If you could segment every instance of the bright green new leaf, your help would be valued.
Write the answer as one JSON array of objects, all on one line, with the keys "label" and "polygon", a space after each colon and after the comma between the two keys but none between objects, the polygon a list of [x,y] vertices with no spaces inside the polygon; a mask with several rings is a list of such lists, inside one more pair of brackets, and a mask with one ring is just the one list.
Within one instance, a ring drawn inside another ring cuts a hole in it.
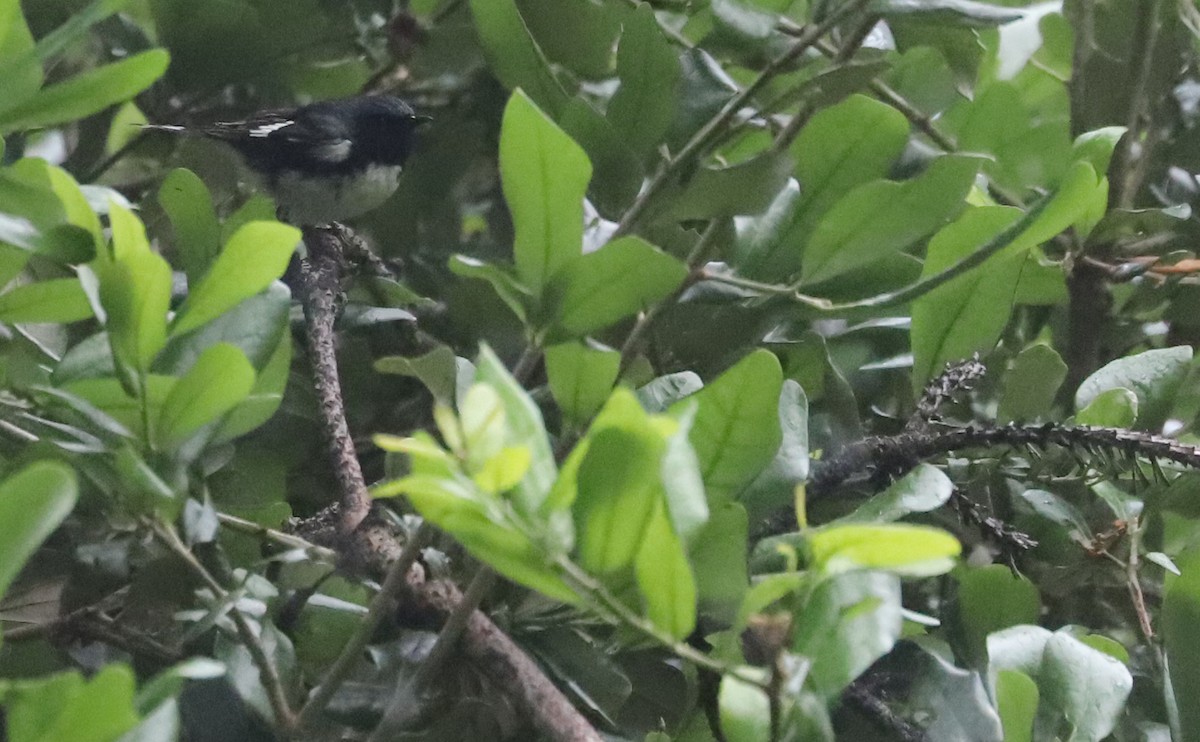
[{"label": "bright green new leaf", "polygon": [[24,467],[0,482],[0,596],[4,595],[12,581],[35,551],[75,507],[77,496],[77,486],[74,472],[65,465],[55,462],[35,462]]},{"label": "bright green new leaf", "polygon": [[171,329],[172,335],[180,335],[200,327],[244,300],[258,293],[282,276],[300,238],[299,229],[277,222],[258,221],[245,224],[232,235],[202,281],[185,300]]},{"label": "bright green new leaf", "polygon": [[1071,156],[1074,161],[1088,161],[1097,174],[1107,172],[1113,153],[1118,143],[1127,130],[1124,126],[1110,126],[1083,133],[1077,137],[1073,145]]},{"label": "bright green new leaf", "polygon": [[866,569],[885,570],[902,576],[925,577],[945,573],[953,567],[962,547],[956,539],[941,529],[906,524],[884,524],[880,525],[833,525],[815,529],[806,535],[811,565],[815,570],[827,574]]},{"label": "bright green new leaf", "polygon": [[946,155],[938,158],[918,177],[905,182],[878,181],[856,188],[830,209],[817,226],[804,252],[802,276],[806,284],[817,283],[856,269],[874,261],[888,251],[903,250],[953,219],[965,206],[965,198],[982,161],[976,156]]},{"label": "bright green new leaf", "polygon": [[103,250],[93,265],[100,282],[99,293],[101,304],[106,314],[106,324],[115,356],[133,369],[147,370],[166,342],[166,322],[172,286],[171,267],[162,257],[151,251],[142,223],[128,210],[112,201],[109,215],[112,228],[112,258],[106,257]]},{"label": "bright green new leaf", "polygon": [[34,283],[22,285],[0,295],[0,322],[17,323],[69,323],[92,317],[94,313],[90,302],[77,277],[45,280]]},{"label": "bright green new leaf", "polygon": [[531,459],[529,449],[523,446],[515,446],[502,449],[486,461],[473,476],[473,480],[483,491],[493,494],[500,494],[516,486],[523,478],[528,469]]},{"label": "bright green new leaf", "polygon": [[554,324],[563,332],[572,336],[582,336],[609,326],[663,299],[680,286],[687,275],[687,268],[681,261],[661,251],[638,237],[629,236],[620,238],[576,260],[564,271],[559,273],[551,288],[557,299]]},{"label": "bright green new leaf", "polygon": [[98,112],[114,104],[127,100],[148,87],[165,73],[170,57],[163,49],[153,49],[73,77],[63,82],[45,88],[33,96],[11,107],[0,110],[0,131],[7,132],[50,126],[80,119]]},{"label": "bright green new leaf", "polygon": [[471,0],[470,5],[475,28],[479,34],[485,54],[493,73],[509,89],[524,89],[537,104],[553,114],[558,114],[567,102],[568,96],[554,75],[544,54],[532,37],[515,0]]},{"label": "bright green new leaf", "polygon": [[[487,384],[477,383],[470,387],[459,405],[459,429],[462,434],[461,446],[466,450],[468,471],[475,471],[504,448],[509,437],[504,403],[497,392]],[[447,430],[443,427],[443,437],[450,441],[453,435],[453,429]]]},{"label": "bright green new leaf", "polygon": [[1033,742],[1033,727],[1039,700],[1039,695],[1036,683],[1027,675],[1015,670],[1002,670],[996,676],[996,699],[997,711],[1001,718],[1004,731],[1004,742]]},{"label": "bright green new leaf", "polygon": [[203,181],[191,171],[183,168],[176,168],[165,178],[158,192],[158,200],[171,221],[175,239],[174,248],[191,284],[197,286],[220,250],[220,226],[214,210],[210,193]]},{"label": "bright green new leaf", "polygon": [[545,361],[550,388],[555,400],[565,416],[576,425],[584,424],[601,408],[617,380],[620,362],[620,353],[614,350],[595,348],[579,342],[551,346],[545,350]]},{"label": "bright green new leaf", "polygon": [[778,407],[783,380],[782,370],[777,358],[769,352],[760,349],[747,356],[695,395],[672,406],[672,412],[693,400],[699,405],[689,438],[699,461],[711,505],[723,502],[739,491],[771,461],[780,445],[781,438]]},{"label": "bright green new leaf", "polygon": [[[745,682],[732,675],[725,675],[721,680],[718,699],[721,722],[721,728],[729,742],[759,742],[771,738],[771,702],[768,696],[758,687]],[[760,674],[763,682],[768,682],[767,670],[760,668],[741,668],[745,671]]]},{"label": "bright green new leaf", "polygon": [[527,446],[531,456],[529,467],[522,482],[514,490],[515,504],[522,513],[531,514],[538,510],[548,494],[557,474],[555,461],[540,411],[529,395],[511,375],[490,348],[483,346],[477,362],[475,381],[490,386],[499,396],[503,403],[506,425],[505,446]]},{"label": "bright green new leaf", "polygon": [[134,704],[136,681],[130,666],[113,662],[105,666],[87,681],[77,670],[55,675],[43,680],[24,683],[11,689],[5,702],[8,737],[13,742],[45,742],[70,740],[74,742],[112,742],[120,735],[136,726],[139,720]]},{"label": "bright green new leaf", "polygon": [[[560,271],[579,257],[582,247],[583,218],[582,205],[592,168],[583,150],[568,136],[521,90],[516,90],[505,109],[500,135],[499,154],[502,187],[514,224],[514,257],[519,277],[535,296],[540,296],[546,285]],[[489,1],[488,5],[509,5],[511,0]]]},{"label": "bright green new leaf", "polygon": [[281,406],[290,371],[293,351],[291,334],[282,334],[274,351],[256,377],[255,382],[248,396],[226,416],[213,438],[214,442],[226,441],[251,432],[267,422]]},{"label": "bright green new leaf", "polygon": [[646,607],[646,615],[655,624],[678,640],[688,636],[695,626],[697,592],[696,583],[683,546],[660,502],[644,529],[634,565],[636,581]]},{"label": "bright green new leaf", "polygon": [[1156,430],[1165,419],[1191,364],[1193,352],[1190,346],[1176,346],[1168,348],[1156,349],[1116,359],[1095,372],[1081,383],[1075,395],[1075,406],[1078,411],[1086,408],[1104,391],[1117,388],[1133,391],[1137,396],[1138,421],[1141,429]]},{"label": "bright green new leaf", "polygon": [[211,347],[200,356],[190,370],[174,385],[159,414],[158,434],[166,442],[180,443],[204,426],[230,411],[249,395],[254,386],[256,375],[253,367],[239,348],[226,343],[220,343]]}]

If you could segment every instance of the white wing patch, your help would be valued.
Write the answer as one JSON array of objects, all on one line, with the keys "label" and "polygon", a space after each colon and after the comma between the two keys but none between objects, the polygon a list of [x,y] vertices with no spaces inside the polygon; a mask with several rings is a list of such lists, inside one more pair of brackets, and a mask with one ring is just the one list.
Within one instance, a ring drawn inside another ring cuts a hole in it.
[{"label": "white wing patch", "polygon": [[290,120],[281,121],[262,125],[249,130],[248,136],[258,138],[265,138],[269,136],[273,133],[281,129],[285,128],[294,124],[295,122]]},{"label": "white wing patch", "polygon": [[343,162],[351,155],[352,143],[350,139],[342,139],[336,141],[314,146],[311,150],[312,155],[317,159],[331,164]]}]

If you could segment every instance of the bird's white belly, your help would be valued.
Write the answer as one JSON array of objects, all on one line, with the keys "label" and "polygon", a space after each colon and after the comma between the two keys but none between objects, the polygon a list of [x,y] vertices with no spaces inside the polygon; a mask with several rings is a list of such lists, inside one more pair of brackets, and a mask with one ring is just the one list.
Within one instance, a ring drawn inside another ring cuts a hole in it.
[{"label": "bird's white belly", "polygon": [[304,176],[294,171],[285,171],[274,180],[271,189],[284,216],[288,221],[298,224],[325,224],[352,218],[378,207],[396,191],[401,170],[401,166],[385,165],[372,165],[354,176],[322,177]]}]

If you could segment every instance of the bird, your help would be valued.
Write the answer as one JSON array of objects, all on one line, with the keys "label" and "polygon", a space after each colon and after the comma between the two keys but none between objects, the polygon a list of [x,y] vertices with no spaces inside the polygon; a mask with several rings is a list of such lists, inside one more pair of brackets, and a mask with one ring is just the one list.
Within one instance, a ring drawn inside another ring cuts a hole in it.
[{"label": "bird", "polygon": [[278,205],[280,219],[298,226],[325,226],[354,218],[379,206],[396,191],[402,170],[415,146],[417,128],[430,119],[418,115],[406,101],[392,95],[367,95],[321,101],[289,109],[265,109],[242,120],[217,122],[196,127],[165,124],[147,124],[146,129],[189,135],[199,135],[227,143],[242,156],[249,168],[259,174]]}]

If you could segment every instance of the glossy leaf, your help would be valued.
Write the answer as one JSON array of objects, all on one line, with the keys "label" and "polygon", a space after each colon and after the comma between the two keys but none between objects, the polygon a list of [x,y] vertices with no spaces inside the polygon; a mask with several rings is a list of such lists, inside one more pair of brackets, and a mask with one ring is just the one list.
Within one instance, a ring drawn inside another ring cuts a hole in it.
[{"label": "glossy leaf", "polygon": [[214,210],[210,193],[203,181],[190,170],[178,168],[168,173],[157,194],[159,203],[167,213],[174,231],[174,248],[192,285],[198,285],[205,273],[220,252],[220,227]]},{"label": "glossy leaf", "polygon": [[35,462],[11,474],[0,483],[0,596],[4,595],[13,579],[36,550],[74,508],[78,494],[75,474],[59,462]]},{"label": "glossy leaf", "polygon": [[72,121],[98,112],[111,105],[129,99],[155,82],[166,70],[170,55],[162,49],[153,49],[72,77],[65,81],[45,88],[30,98],[9,107],[0,107],[0,131],[8,132],[54,125]]},{"label": "glossy leaf", "polygon": [[265,289],[282,275],[300,238],[299,230],[280,222],[249,222],[237,230],[224,245],[220,254],[199,285],[195,287],[183,304],[171,328],[172,335],[180,335],[200,327],[241,302]]},{"label": "glossy leaf", "polygon": [[916,468],[888,487],[886,491],[869,499],[848,516],[838,522],[861,523],[879,523],[896,521],[912,513],[928,512],[937,509],[949,500],[954,486],[950,479],[938,468],[928,464],[919,464]]},{"label": "glossy leaf", "polygon": [[44,280],[16,287],[0,295],[0,322],[17,323],[69,323],[92,317],[94,313],[91,304],[78,279],[74,278]]},{"label": "glossy leaf", "polygon": [[567,418],[576,424],[585,423],[602,407],[617,379],[620,362],[620,353],[612,350],[594,348],[582,343],[566,343],[547,348],[545,355],[547,374],[551,390],[559,407]]},{"label": "glossy leaf", "polygon": [[[756,350],[689,399],[697,402],[698,408],[690,436],[691,443],[696,452],[710,500],[714,505],[725,501],[747,484],[770,462],[781,441],[778,413],[779,399],[783,381],[781,368],[773,353]],[[687,401],[677,403],[671,409],[678,410]]]},{"label": "glossy leaf", "polygon": [[973,183],[980,161],[973,157],[947,155],[938,158],[923,174],[912,180],[899,183],[886,181],[870,183],[854,190],[838,202],[823,218],[813,233],[804,253],[802,276],[806,283],[816,283],[861,267],[890,251],[903,249],[947,223],[963,210],[967,191]]},{"label": "glossy leaf", "polygon": [[1075,419],[1078,424],[1108,427],[1131,428],[1137,420],[1139,404],[1138,396],[1132,391],[1118,386],[1099,393],[1082,409],[1076,414]]},{"label": "glossy leaf", "polygon": [[[583,222],[582,205],[592,168],[582,149],[572,140],[523,92],[518,90],[511,97],[506,107],[502,124],[499,155],[502,186],[513,221],[515,233],[513,247],[518,276],[536,297],[555,276],[579,257],[582,247]],[[495,5],[510,5],[509,0],[503,0]]]},{"label": "glossy leaf", "polygon": [[830,574],[866,569],[886,570],[902,575],[921,577],[941,574],[950,570],[961,550],[961,545],[953,536],[941,530],[924,526],[901,524],[881,525],[835,525],[814,529],[806,537],[812,565],[817,570]]},{"label": "glossy leaf", "polygon": [[620,238],[574,261],[564,272],[560,273],[551,288],[558,298],[555,313],[556,324],[566,335],[579,336],[602,329],[663,299],[680,286],[687,274],[687,268],[682,262],[637,237]]},{"label": "glossy leaf", "polygon": [[1170,348],[1156,349],[1117,359],[1104,366],[1082,382],[1075,395],[1076,410],[1083,410],[1104,391],[1116,388],[1128,389],[1137,395],[1139,424],[1144,429],[1154,430],[1164,420],[1191,363],[1193,352],[1189,346],[1178,346]]},{"label": "glossy leaf", "polygon": [[248,396],[256,381],[254,368],[239,349],[227,343],[218,343],[202,353],[188,372],[176,383],[167,397],[159,414],[158,431],[163,440],[178,443],[231,410]]}]

